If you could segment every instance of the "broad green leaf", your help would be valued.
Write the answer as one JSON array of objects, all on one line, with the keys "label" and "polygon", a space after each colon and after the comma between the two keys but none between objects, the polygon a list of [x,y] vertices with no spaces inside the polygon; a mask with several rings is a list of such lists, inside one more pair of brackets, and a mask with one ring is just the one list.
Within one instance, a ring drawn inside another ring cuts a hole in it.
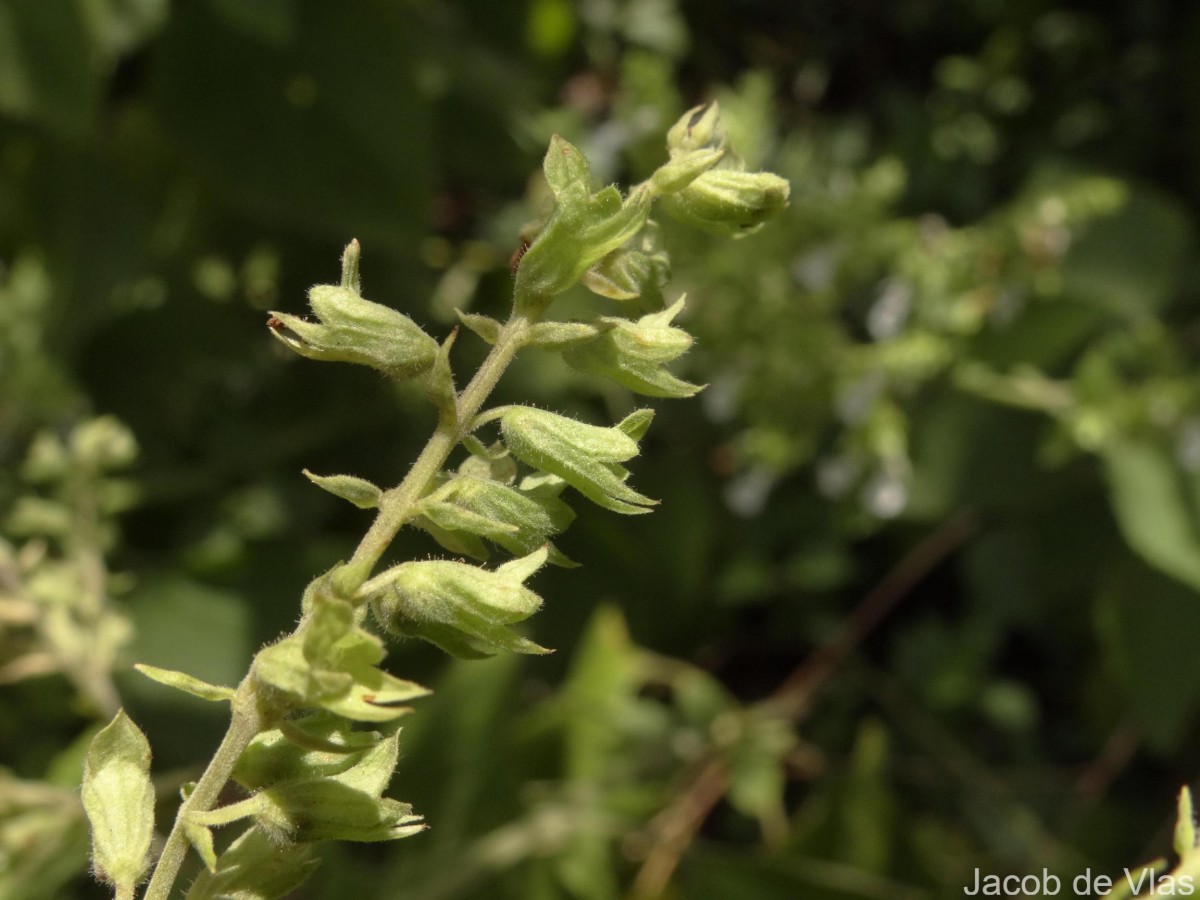
[{"label": "broad green leaf", "polygon": [[1143,440],[1124,439],[1111,441],[1103,451],[1113,507],[1122,532],[1131,547],[1154,566],[1196,589],[1200,589],[1200,529],[1195,512],[1188,503],[1183,477],[1175,461],[1162,446]]},{"label": "broad green leaf", "polygon": [[135,669],[152,680],[208,701],[219,702],[232,700],[234,690],[225,686],[213,685],[183,673],[144,664],[134,664]]},{"label": "broad green leaf", "polygon": [[82,800],[92,831],[93,863],[97,876],[121,889],[137,884],[148,868],[150,847],[154,828],[154,790],[149,776],[150,762],[150,746],[144,735],[122,709],[111,722],[93,738],[85,759],[82,789]]}]

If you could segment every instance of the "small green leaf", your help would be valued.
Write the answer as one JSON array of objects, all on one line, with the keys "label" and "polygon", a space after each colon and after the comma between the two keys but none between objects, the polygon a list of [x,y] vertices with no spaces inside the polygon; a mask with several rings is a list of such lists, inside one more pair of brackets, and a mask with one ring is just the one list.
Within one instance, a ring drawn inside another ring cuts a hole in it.
[{"label": "small green leaf", "polygon": [[552,351],[560,351],[577,344],[594,340],[611,326],[606,324],[602,325],[578,322],[559,322],[552,321],[537,323],[528,331],[525,345]]},{"label": "small green leaf", "polygon": [[552,137],[543,162],[543,171],[547,181],[556,197],[575,188],[582,188],[586,193],[590,188],[590,168],[586,159],[579,149],[555,133]]},{"label": "small green leaf", "polygon": [[204,825],[193,822],[187,822],[184,826],[185,835],[209,871],[215,871],[217,867],[217,856],[215,850],[212,830]]},{"label": "small green leaf", "polygon": [[1197,847],[1197,832],[1191,790],[1185,786],[1180,790],[1177,806],[1177,820],[1174,832],[1173,848],[1177,856],[1184,859],[1193,853]]},{"label": "small green leaf", "polygon": [[463,444],[471,455],[458,466],[459,474],[495,481],[502,484],[513,484],[517,475],[517,465],[511,455],[501,442],[497,441],[490,447],[485,447],[472,434],[463,438]]},{"label": "small green leaf", "polygon": [[306,469],[302,472],[312,483],[334,495],[351,503],[361,509],[377,508],[382,492],[379,487],[364,479],[348,475],[318,476]]},{"label": "small green leaf", "polygon": [[188,900],[277,900],[289,894],[308,878],[319,863],[310,846],[276,841],[258,826],[252,826],[218,857],[215,871],[204,870],[196,878],[186,896]]},{"label": "small green leaf", "polygon": [[647,432],[654,418],[654,411],[648,408],[644,408],[632,412],[617,424],[616,428],[635,441],[640,441]]},{"label": "small green leaf", "polygon": [[700,149],[675,156],[667,163],[657,169],[651,177],[651,183],[655,190],[662,194],[674,193],[684,189],[702,174],[710,170],[720,161],[726,152],[724,146],[710,149]]},{"label": "small green leaf", "polygon": [[694,107],[683,114],[669,130],[667,136],[668,151],[672,157],[689,153],[705,147],[715,140],[720,140],[718,129],[720,111],[718,102],[709,103]]},{"label": "small green leaf", "polygon": [[434,364],[425,377],[426,394],[438,410],[441,421],[452,424],[457,418],[457,397],[452,370],[449,360],[449,354],[457,335],[457,329],[454,329],[439,348]]},{"label": "small green leaf", "polygon": [[[425,518],[444,533],[475,535],[486,539],[516,555],[530,554],[547,543],[550,537],[569,524],[572,514],[567,506],[555,498],[547,501],[500,482],[468,475],[459,475],[452,478],[436,491],[436,498],[425,501],[419,506]],[[555,553],[553,562],[560,564],[567,558]]]},{"label": "small green leaf", "polygon": [[305,708],[319,707],[358,721],[378,722],[389,721],[410,712],[410,708],[399,704],[429,692],[415,683],[396,678],[376,667],[384,656],[381,640],[355,624],[354,610],[348,602],[321,595],[298,632],[261,651],[255,659],[252,670],[256,681],[270,691],[286,706]]},{"label": "small green leaf", "polygon": [[134,664],[135,669],[152,680],[208,701],[218,702],[229,701],[234,695],[234,690],[224,686],[210,684],[187,674],[144,664]]},{"label": "small green leaf", "polygon": [[116,886],[118,891],[130,889],[141,880],[149,864],[149,854],[154,825],[154,791],[149,775],[151,753],[148,740],[122,709],[92,740],[85,759],[82,789],[82,800],[92,830],[93,864],[98,877]]},{"label": "small green leaf", "polygon": [[455,311],[459,319],[465,326],[488,344],[493,346],[498,340],[503,325],[498,320],[484,315],[465,312],[457,308]]},{"label": "small green leaf", "polygon": [[515,309],[522,314],[539,315],[556,295],[572,286],[596,262],[634,237],[646,223],[653,198],[651,188],[643,186],[624,200],[615,188],[609,186],[591,195],[586,179],[580,174],[586,164],[577,149],[556,137],[548,151],[545,166],[556,200],[554,211],[522,257],[518,268],[515,289]]}]

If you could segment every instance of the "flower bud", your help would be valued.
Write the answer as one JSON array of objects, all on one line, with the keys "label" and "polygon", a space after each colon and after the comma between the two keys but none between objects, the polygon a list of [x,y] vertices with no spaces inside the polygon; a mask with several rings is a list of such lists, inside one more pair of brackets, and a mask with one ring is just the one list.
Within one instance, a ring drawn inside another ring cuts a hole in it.
[{"label": "flower bud", "polygon": [[563,354],[564,361],[578,370],[607,377],[633,391],[648,396],[681,398],[695,395],[702,387],[680,380],[663,367],[678,358],[691,347],[694,338],[685,331],[670,325],[671,320],[682,310],[685,299],[681,298],[669,309],[642,317],[635,322],[617,318],[602,318],[601,322],[613,326],[591,342],[568,348]]},{"label": "flower bud", "polygon": [[424,829],[421,816],[413,814],[411,805],[380,797],[394,771],[398,756],[398,730],[355,758],[353,765],[340,771],[280,780],[254,796],[257,823],[270,833],[294,842],[305,843],[327,840],[380,841],[407,837]]},{"label": "flower bud", "polygon": [[606,428],[584,424],[573,419],[530,407],[516,406],[506,411],[501,420],[501,431],[506,445],[517,459],[544,472],[558,476],[594,502],[608,509],[625,514],[647,513],[658,502],[635,491],[625,483],[630,473],[619,463],[638,455],[637,439],[626,430],[635,422],[642,431],[652,413],[648,410],[638,410],[617,426]]},{"label": "flower bud", "polygon": [[714,135],[719,141],[720,137],[716,130],[719,118],[719,104],[715,101],[710,104],[697,106],[689,110],[672,126],[667,135],[667,146],[672,158],[706,147],[714,141]]},{"label": "flower bud", "polygon": [[607,187],[593,194],[590,190],[586,162],[579,150],[557,136],[552,139],[543,169],[555,195],[556,205],[550,217],[519,261],[515,291],[518,312],[538,315],[555,296],[571,287],[596,262],[625,243],[641,229],[648,217],[652,196],[651,191],[645,187],[623,199],[615,187]]},{"label": "flower bud", "polygon": [[502,649],[525,653],[544,653],[548,651],[510,631],[506,626],[525,620],[540,608],[543,599],[523,585],[523,581],[546,562],[549,553],[545,547],[492,571],[452,560],[432,560],[403,563],[368,581],[359,593],[370,600],[373,613],[383,627],[391,632],[425,639],[456,655],[478,655]]},{"label": "flower bud", "polygon": [[718,235],[737,237],[754,232],[767,220],[787,207],[790,187],[787,181],[773,174],[764,172],[754,173],[725,169],[705,171],[681,191],[663,198],[663,206],[671,216],[684,223]]},{"label": "flower bud", "polygon": [[405,315],[389,307],[366,300],[358,291],[358,264],[357,243],[351,243],[343,260],[343,277],[340,285],[318,285],[309,290],[309,301],[318,323],[283,313],[273,313],[267,324],[277,338],[300,355],[317,360],[350,362],[369,366],[397,379],[411,378],[427,371],[434,365],[439,349],[437,342]]}]

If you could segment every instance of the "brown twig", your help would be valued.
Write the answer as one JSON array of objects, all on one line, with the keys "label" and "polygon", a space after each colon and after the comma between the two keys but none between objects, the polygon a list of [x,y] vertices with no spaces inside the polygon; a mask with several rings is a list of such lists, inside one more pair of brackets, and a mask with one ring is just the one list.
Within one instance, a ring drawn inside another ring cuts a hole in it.
[{"label": "brown twig", "polygon": [[682,857],[711,811],[724,795],[728,787],[729,775],[724,759],[713,758],[706,763],[667,807],[660,812],[651,823],[651,831],[657,839],[646,856],[633,884],[631,896],[635,900],[651,900],[661,896],[669,883]]},{"label": "brown twig", "polygon": [[812,702],[846,658],[927,575],[972,536],[978,527],[978,518],[972,511],[964,511],[948,521],[918,544],[865,595],[846,619],[836,637],[820,647],[789,675],[762,705],[763,709],[797,720],[803,718]]},{"label": "brown twig", "polygon": [[[862,599],[846,619],[838,634],[811,654],[807,660],[793,671],[767,699],[758,704],[761,710],[798,721],[806,715],[816,697],[843,662],[917,584],[976,532],[979,518],[969,510],[956,515],[914,547]],[[713,809],[729,788],[729,770],[724,758],[714,755],[649,825],[655,839],[635,879],[631,895],[634,900],[651,900],[663,894],[687,849]]]}]

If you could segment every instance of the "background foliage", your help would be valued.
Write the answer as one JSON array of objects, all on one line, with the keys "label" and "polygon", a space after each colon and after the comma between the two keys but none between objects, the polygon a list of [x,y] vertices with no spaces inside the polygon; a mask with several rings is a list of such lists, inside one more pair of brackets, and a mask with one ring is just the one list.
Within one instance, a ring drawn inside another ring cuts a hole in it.
[{"label": "background foliage", "polygon": [[[366,248],[366,293],[426,322],[450,323],[455,305],[498,313],[512,291],[508,260],[544,192],[536,167],[551,131],[580,144],[601,179],[641,179],[662,159],[661,134],[686,107],[717,96],[740,153],[792,181],[792,209],[763,233],[726,245],[667,231],[696,346],[680,375],[710,386],[697,400],[666,406],[638,464],[638,485],[664,500],[655,516],[621,521],[586,508],[561,548],[585,569],[538,576],[547,604],[533,632],[555,657],[453,664],[422,644],[392,654],[393,669],[437,688],[406,725],[396,790],[432,822],[430,833],[393,847],[332,846],[302,897],[515,898],[845,898],[958,896],[977,865],[987,872],[1115,872],[1168,850],[1174,791],[1196,774],[1200,688],[1200,405],[1196,377],[1200,109],[1194,46],[1200,13],[1170,0],[1088,3],[900,0],[886,5],[648,0],[531,0],[527,3],[274,0],[5,0],[0,8],[0,506],[5,512],[0,594],[0,897],[101,896],[85,879],[85,833],[76,797],[81,748],[118,695],[151,737],[164,805],[220,735],[219,716],[128,673],[136,660],[234,684],[255,648],[291,626],[304,583],[348,553],[368,521],[308,483],[301,468],[394,482],[433,426],[419,398],[364,372],[288,359],[262,329],[266,308],[301,311],[306,287],[328,279],[349,236]],[[628,412],[630,397],[535,357],[510,372],[500,394],[566,412]],[[421,557],[431,546],[414,532],[397,549]]]}]

